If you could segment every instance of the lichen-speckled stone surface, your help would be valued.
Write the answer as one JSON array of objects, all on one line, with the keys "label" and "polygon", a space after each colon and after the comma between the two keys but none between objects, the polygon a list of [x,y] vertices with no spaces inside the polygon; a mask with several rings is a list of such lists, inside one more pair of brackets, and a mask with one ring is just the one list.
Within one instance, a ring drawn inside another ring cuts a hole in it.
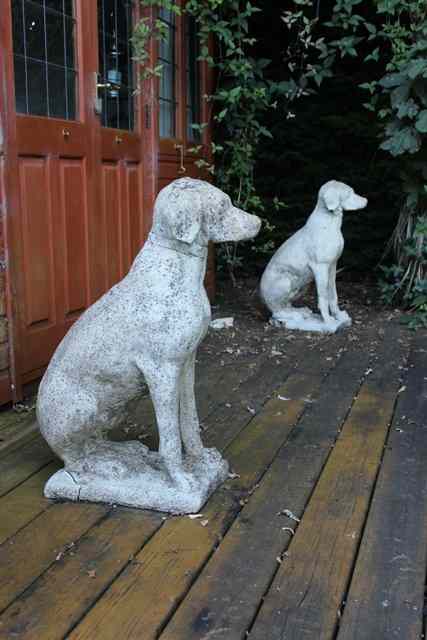
[{"label": "lichen-speckled stone surface", "polygon": [[[37,406],[37,413],[41,433],[66,466],[48,481],[45,492],[48,497],[108,502],[180,513],[198,511],[212,491],[227,476],[227,464],[216,450],[204,448],[200,436],[194,393],[194,365],[197,346],[206,334],[211,316],[209,303],[203,284],[205,274],[208,242],[236,241],[252,238],[258,233],[261,224],[258,218],[233,207],[228,196],[205,181],[183,178],[170,184],[160,192],[155,203],[153,227],[148,240],[136,258],[128,275],[87,310],[72,327],[57,349],[40,385]],[[116,443],[105,439],[106,432],[124,420],[129,403],[139,395],[144,379],[148,385],[155,409],[160,441],[159,452],[151,452],[139,442]]]},{"label": "lichen-speckled stone surface", "polygon": [[[351,320],[347,313],[339,309],[336,285],[336,265],[344,247],[344,241],[341,231],[343,211],[352,211],[362,209],[367,206],[367,199],[356,194],[352,188],[343,183],[332,180],[323,185],[319,192],[317,205],[304,226],[280,246],[269,262],[261,278],[260,291],[262,299],[272,313],[271,323],[277,325],[283,324],[289,329],[332,333],[345,326],[351,325]],[[313,278],[316,284],[320,315],[314,314],[307,308],[296,308],[290,303]]]}]

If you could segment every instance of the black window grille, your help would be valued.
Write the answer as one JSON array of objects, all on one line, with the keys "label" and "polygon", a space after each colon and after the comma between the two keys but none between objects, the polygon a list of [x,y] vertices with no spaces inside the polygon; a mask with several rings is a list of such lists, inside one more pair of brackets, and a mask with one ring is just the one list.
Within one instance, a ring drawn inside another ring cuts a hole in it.
[{"label": "black window grille", "polygon": [[164,9],[159,9],[159,18],[164,24],[166,28],[165,38],[160,40],[159,45],[159,52],[158,59],[162,66],[159,88],[159,134],[161,138],[174,138],[176,133],[176,111],[177,107],[176,92],[176,63],[175,48],[176,36],[175,15],[172,11]]},{"label": "black window grille", "polygon": [[101,84],[111,85],[102,90],[102,111],[101,118],[103,126],[117,129],[132,130],[134,126],[134,72],[130,40],[132,33],[133,23],[132,0],[98,0],[99,59],[99,71]]},{"label": "black window grille", "polygon": [[192,125],[200,125],[201,105],[201,88],[200,65],[198,59],[200,55],[200,48],[196,20],[191,17],[186,20],[186,64],[187,86],[187,103],[186,107],[187,115],[187,136],[189,140],[196,141],[200,140],[200,131]]},{"label": "black window grille", "polygon": [[18,113],[73,120],[77,118],[77,64],[75,52],[75,31],[74,4],[73,0],[12,0],[12,12],[16,109]]}]

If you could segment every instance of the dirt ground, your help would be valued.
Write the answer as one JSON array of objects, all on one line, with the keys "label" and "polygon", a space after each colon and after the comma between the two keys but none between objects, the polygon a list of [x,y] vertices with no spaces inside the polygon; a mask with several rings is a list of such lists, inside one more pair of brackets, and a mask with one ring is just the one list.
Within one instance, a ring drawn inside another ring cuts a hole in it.
[{"label": "dirt ground", "polygon": [[[386,308],[377,302],[378,292],[375,282],[367,280],[353,279],[348,275],[337,282],[340,307],[348,312],[353,322],[352,326],[333,335],[294,331],[281,327],[274,327],[269,324],[269,313],[258,297],[258,281],[254,279],[241,280],[236,287],[232,287],[229,281],[220,281],[218,285],[216,299],[212,307],[212,318],[234,316],[234,327],[230,329],[211,331],[199,349],[199,361],[207,362],[210,358],[216,361],[219,356],[224,365],[230,364],[234,361],[264,353],[276,359],[278,364],[292,354],[327,344],[332,350],[334,343],[342,346],[342,337],[345,333],[349,342],[363,339],[362,331],[367,325],[376,324],[379,330],[388,322],[399,320],[402,315],[401,310]],[[307,306],[317,312],[315,288],[313,283],[295,303],[295,306]]]}]

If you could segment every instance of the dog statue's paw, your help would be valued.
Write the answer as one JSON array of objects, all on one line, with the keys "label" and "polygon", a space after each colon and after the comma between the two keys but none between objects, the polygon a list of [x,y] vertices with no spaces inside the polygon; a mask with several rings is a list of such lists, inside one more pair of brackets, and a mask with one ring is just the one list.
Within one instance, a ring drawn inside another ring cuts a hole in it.
[{"label": "dog statue's paw", "polygon": [[343,310],[340,310],[335,316],[336,320],[339,321],[340,325],[345,325],[349,326],[352,322],[351,318],[347,312]]},{"label": "dog statue's paw", "polygon": [[168,469],[169,474],[174,484],[180,491],[185,492],[191,492],[197,489],[197,481],[192,474],[186,471],[180,467],[175,467],[172,469]]},{"label": "dog statue's paw", "polygon": [[213,465],[217,466],[222,465],[224,461],[219,451],[215,448],[204,448],[202,454],[203,459],[207,465]]},{"label": "dog statue's paw", "polygon": [[325,319],[323,326],[323,330],[330,333],[335,333],[337,330],[340,325],[341,327],[341,322],[334,318],[330,318],[326,320]]}]

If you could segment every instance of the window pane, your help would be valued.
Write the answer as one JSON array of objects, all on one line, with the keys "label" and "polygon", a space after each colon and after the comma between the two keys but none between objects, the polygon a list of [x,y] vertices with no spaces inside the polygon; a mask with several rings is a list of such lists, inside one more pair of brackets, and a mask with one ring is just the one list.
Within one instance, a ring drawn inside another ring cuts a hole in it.
[{"label": "window pane", "polygon": [[160,98],[174,102],[174,70],[172,66],[163,63],[161,75],[160,80]]},{"label": "window pane", "polygon": [[174,14],[170,11],[159,9],[159,17],[165,22],[167,29],[165,40],[162,39],[159,44],[159,61],[162,65],[162,69],[159,84],[159,133],[161,138],[171,138],[175,136],[176,130],[176,110],[177,104],[175,86],[176,73],[175,56],[175,39]]},{"label": "window pane", "polygon": [[170,10],[163,8],[159,8],[159,17],[164,21],[170,24],[170,25],[174,25],[175,23],[175,13]]},{"label": "window pane", "polygon": [[159,45],[159,59],[172,63],[173,63],[174,59],[174,41],[172,29],[168,29],[165,39],[160,40]]},{"label": "window pane", "polygon": [[46,63],[31,60],[27,60],[27,75],[28,97],[28,110],[30,114],[39,115],[46,115],[48,112],[47,97],[47,88],[46,67]]},{"label": "window pane", "polygon": [[13,35],[14,49],[14,53],[24,55],[24,41],[23,34],[24,30],[23,15],[23,5],[22,0],[12,0],[12,25]]},{"label": "window pane", "polygon": [[166,102],[160,100],[159,105],[159,131],[160,137],[165,138],[172,138],[175,134],[175,111],[174,104]]},{"label": "window pane", "polygon": [[46,12],[47,57],[47,61],[58,65],[65,66],[64,28],[64,22],[62,16],[56,13]]},{"label": "window pane", "polygon": [[74,15],[73,14],[73,0],[45,0],[46,7],[59,12],[64,13],[70,16]]},{"label": "window pane", "polygon": [[28,111],[27,105],[26,82],[26,76],[25,61],[24,57],[18,56],[14,56],[15,82],[15,91],[16,109],[18,113],[27,113]]},{"label": "window pane", "polygon": [[74,69],[75,61],[74,49],[75,45],[75,21],[71,16],[73,12],[73,0],[12,0],[12,12],[15,76],[16,107],[18,112],[42,116],[68,118],[76,118],[76,74]]},{"label": "window pane", "polygon": [[186,24],[186,28],[187,80],[187,135],[190,140],[196,141],[200,139],[200,132],[194,129],[192,125],[196,124],[200,124],[200,114],[201,108],[200,101],[201,97],[200,64],[198,60],[199,54],[199,41],[197,33],[197,26],[194,18],[189,18]]},{"label": "window pane", "polygon": [[75,21],[69,18],[64,17],[65,41],[65,59],[66,61],[65,66],[72,69],[75,69],[74,47],[75,37]]},{"label": "window pane", "polygon": [[40,60],[45,60],[45,34],[43,8],[26,1],[24,8],[25,14],[25,39],[26,55],[29,57]]},{"label": "window pane", "polygon": [[77,118],[77,105],[78,101],[77,86],[77,74],[75,71],[67,69],[66,72],[67,101],[67,119],[74,120]]},{"label": "window pane", "polygon": [[131,130],[134,126],[134,96],[134,73],[130,43],[130,38],[132,34],[132,2],[128,0],[98,0],[99,60],[99,75],[101,84],[112,84],[110,88],[102,89],[102,124],[107,127]]},{"label": "window pane", "polygon": [[51,117],[66,118],[67,112],[66,83],[65,69],[50,66],[48,69],[49,95],[49,112]]}]

